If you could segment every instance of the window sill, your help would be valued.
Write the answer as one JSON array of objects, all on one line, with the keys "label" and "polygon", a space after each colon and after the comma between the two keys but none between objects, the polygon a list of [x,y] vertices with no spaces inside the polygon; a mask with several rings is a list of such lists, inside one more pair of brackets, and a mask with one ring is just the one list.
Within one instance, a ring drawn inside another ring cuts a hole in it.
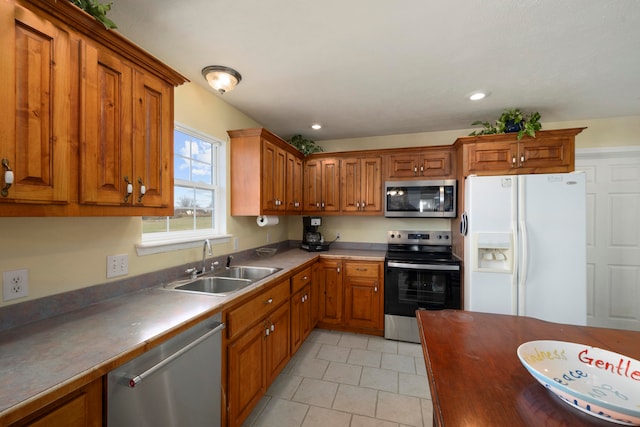
[{"label": "window sill", "polygon": [[135,245],[138,256],[143,256],[179,250],[201,247],[205,239],[209,239],[212,244],[223,243],[229,242],[231,235],[227,234],[223,235],[215,235],[183,236],[158,239],[150,239]]}]

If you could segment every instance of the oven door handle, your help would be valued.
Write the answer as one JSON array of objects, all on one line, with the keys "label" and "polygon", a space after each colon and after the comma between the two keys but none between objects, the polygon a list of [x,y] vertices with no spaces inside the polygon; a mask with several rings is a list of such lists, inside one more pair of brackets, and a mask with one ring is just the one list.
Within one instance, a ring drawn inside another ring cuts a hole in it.
[{"label": "oven door handle", "polygon": [[438,265],[430,264],[418,264],[406,263],[392,262],[387,262],[387,267],[402,268],[417,270],[428,270],[451,271],[460,271],[460,265],[456,265],[436,264]]}]

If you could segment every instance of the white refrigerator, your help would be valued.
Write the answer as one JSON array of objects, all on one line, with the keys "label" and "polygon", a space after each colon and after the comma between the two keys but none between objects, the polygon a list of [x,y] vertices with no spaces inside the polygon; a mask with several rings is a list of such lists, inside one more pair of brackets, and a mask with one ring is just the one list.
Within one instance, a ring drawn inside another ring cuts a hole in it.
[{"label": "white refrigerator", "polygon": [[464,236],[464,309],[472,311],[528,316],[548,321],[586,326],[586,198],[585,175],[582,171],[574,173],[497,176],[469,176],[465,183],[465,211],[462,218],[461,231]]}]

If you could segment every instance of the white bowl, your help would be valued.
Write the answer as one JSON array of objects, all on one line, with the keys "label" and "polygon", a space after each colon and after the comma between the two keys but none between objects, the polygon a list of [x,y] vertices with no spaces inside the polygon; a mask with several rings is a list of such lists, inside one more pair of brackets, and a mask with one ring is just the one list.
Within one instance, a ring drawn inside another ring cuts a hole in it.
[{"label": "white bowl", "polygon": [[561,341],[541,340],[524,343],[518,347],[517,354],[522,364],[536,380],[560,398],[563,402],[595,417],[620,424],[629,425],[640,425],[640,362],[623,355],[586,345]]}]

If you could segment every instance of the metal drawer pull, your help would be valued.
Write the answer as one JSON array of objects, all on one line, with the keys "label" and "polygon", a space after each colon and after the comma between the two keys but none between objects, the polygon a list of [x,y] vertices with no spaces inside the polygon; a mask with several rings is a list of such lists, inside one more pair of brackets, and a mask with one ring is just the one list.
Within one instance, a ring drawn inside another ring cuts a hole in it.
[{"label": "metal drawer pull", "polygon": [[133,185],[130,180],[128,176],[126,176],[125,175],[124,180],[127,184],[126,189],[126,193],[124,198],[124,202],[128,202],[129,197],[130,197],[133,192]]},{"label": "metal drawer pull", "polygon": [[368,268],[356,268],[356,271],[368,271]]},{"label": "metal drawer pull", "polygon": [[274,299],[270,298],[263,303],[265,304],[270,304],[274,301],[272,300]]},{"label": "metal drawer pull", "polygon": [[129,379],[128,385],[133,388],[147,377],[182,355],[203,341],[225,328],[225,323],[221,323],[210,331],[190,343],[145,371]]},{"label": "metal drawer pull", "polygon": [[4,197],[8,197],[8,191],[14,181],[14,174],[12,170],[9,166],[9,160],[2,158],[2,165],[5,169],[4,180],[6,184],[2,187],[1,194]]}]

